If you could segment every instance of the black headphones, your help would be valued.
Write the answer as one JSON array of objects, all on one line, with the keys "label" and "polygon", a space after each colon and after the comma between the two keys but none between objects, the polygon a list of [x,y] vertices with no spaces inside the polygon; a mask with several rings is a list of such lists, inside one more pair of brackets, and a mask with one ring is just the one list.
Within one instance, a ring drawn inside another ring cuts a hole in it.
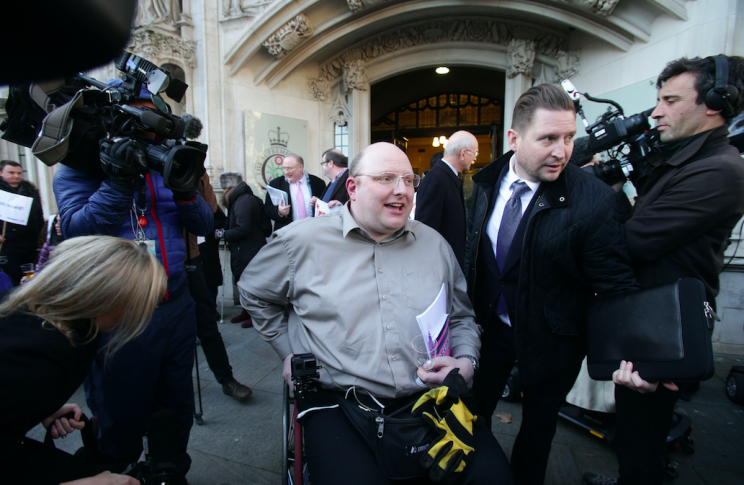
[{"label": "black headphones", "polygon": [[707,58],[714,61],[715,65],[716,78],[714,87],[707,92],[705,102],[708,107],[713,110],[721,110],[721,115],[728,120],[734,116],[734,106],[738,104],[739,93],[736,87],[728,82],[729,76],[729,67],[727,57],[720,55]]}]

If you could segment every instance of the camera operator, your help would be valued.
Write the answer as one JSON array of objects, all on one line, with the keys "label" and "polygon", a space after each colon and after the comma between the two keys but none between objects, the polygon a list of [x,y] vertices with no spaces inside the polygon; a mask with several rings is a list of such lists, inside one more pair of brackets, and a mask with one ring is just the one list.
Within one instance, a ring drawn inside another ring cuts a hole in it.
[{"label": "camera operator", "polygon": [[[737,150],[729,144],[727,124],[742,111],[744,88],[744,58],[718,56],[706,58],[680,59],[668,63],[657,80],[658,104],[650,116],[656,120],[661,142],[659,153],[651,158],[645,170],[630,175],[638,194],[633,208],[621,190],[622,182],[615,185],[620,206],[626,215],[624,230],[633,268],[640,284],[645,288],[671,283],[682,277],[694,277],[703,281],[709,301],[715,306],[715,297],[719,291],[719,275],[723,265],[723,254],[732,230],[744,212],[744,166]],[[660,484],[664,476],[664,448],[678,394],[672,384],[660,386],[646,382],[632,368],[632,364],[623,364],[614,377],[616,388],[617,413],[616,444],[620,476],[617,481],[591,473],[584,474],[584,483],[608,485],[616,483]]]},{"label": "camera operator", "polygon": [[[158,145],[161,139],[152,132],[137,130],[134,139],[102,140],[101,165],[105,173],[84,172],[61,165],[54,176],[54,189],[60,211],[62,232],[66,238],[92,234],[106,234],[134,240],[158,257],[168,276],[168,290],[159,305],[147,330],[106,363],[104,354],[97,355],[85,383],[87,403],[100,420],[99,449],[117,462],[128,463],[136,461],[142,450],[142,440],[148,419],[154,411],[169,409],[177,413],[181,420],[180,454],[175,478],[184,482],[191,461],[186,451],[193,413],[193,387],[191,378],[196,330],[194,301],[190,295],[184,267],[186,255],[182,229],[196,235],[206,235],[212,230],[213,210],[196,192],[196,187],[174,192],[165,187],[162,173],[144,167],[142,148],[146,143]],[[158,94],[153,94],[143,85],[136,99],[128,106],[156,108],[165,104]],[[109,81],[109,88],[120,89],[121,80]],[[98,160],[90,160],[90,166],[98,165]]]},{"label": "camera operator", "polygon": [[[0,373],[3,377],[0,387],[0,456],[3,483],[56,483],[90,477],[74,484],[137,484],[133,478],[105,473],[95,476],[107,469],[25,437],[26,433],[40,422],[50,429],[51,437],[57,438],[84,427],[79,406],[65,403],[82,383],[99,348],[104,355],[111,357],[125,344],[143,332],[166,289],[166,275],[158,261],[131,241],[107,236],[87,236],[63,242],[57,247],[44,271],[15,291],[2,293],[5,300],[0,307]],[[75,414],[73,418],[61,417],[71,412]]]}]

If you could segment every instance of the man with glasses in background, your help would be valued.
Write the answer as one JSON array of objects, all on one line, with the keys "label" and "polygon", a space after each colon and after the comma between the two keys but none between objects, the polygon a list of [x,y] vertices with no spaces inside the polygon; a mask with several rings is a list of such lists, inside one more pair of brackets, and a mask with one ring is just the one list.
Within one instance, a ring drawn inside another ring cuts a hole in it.
[{"label": "man with glasses in background", "polygon": [[476,137],[467,131],[458,131],[451,136],[446,147],[441,161],[436,161],[422,182],[417,194],[415,219],[426,224],[439,232],[451,246],[462,269],[464,265],[466,232],[466,212],[463,194],[463,183],[459,173],[469,170],[478,155],[478,141]]},{"label": "man with glasses in background", "polygon": [[313,207],[310,201],[315,197],[321,197],[327,185],[318,177],[308,174],[304,169],[304,162],[302,156],[295,154],[285,156],[282,165],[284,177],[277,177],[270,181],[269,186],[287,193],[289,197],[287,205],[280,201],[279,207],[272,202],[270,194],[267,192],[265,200],[265,209],[267,217],[274,221],[274,232],[295,221],[304,219],[313,215]]}]

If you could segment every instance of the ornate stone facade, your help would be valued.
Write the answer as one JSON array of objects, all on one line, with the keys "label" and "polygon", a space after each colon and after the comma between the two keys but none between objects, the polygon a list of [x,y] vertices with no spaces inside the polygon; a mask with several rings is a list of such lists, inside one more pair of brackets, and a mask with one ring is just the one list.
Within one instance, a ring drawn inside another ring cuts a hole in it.
[{"label": "ornate stone facade", "polygon": [[520,74],[526,75],[531,77],[534,63],[535,53],[534,41],[523,39],[512,39],[509,43],[507,47],[508,68],[506,72],[507,77],[511,79]]},{"label": "ornate stone facade", "polygon": [[155,27],[174,32],[178,30],[178,23],[181,19],[181,8],[179,0],[139,0],[138,5],[135,23],[135,27],[151,28]]},{"label": "ornate stone facade", "polygon": [[147,29],[139,29],[133,33],[128,48],[135,53],[155,63],[159,59],[176,59],[181,60],[187,67],[196,68],[196,43],[156,31]]},{"label": "ornate stone facade", "polygon": [[566,4],[573,4],[578,7],[591,10],[594,14],[605,18],[611,15],[614,9],[619,2],[619,0],[552,0],[556,2]]},{"label": "ornate stone facade", "polygon": [[504,22],[496,20],[453,19],[444,21],[428,21],[411,24],[384,32],[350,48],[320,66],[318,77],[309,80],[311,88],[310,98],[320,100],[318,93],[323,91],[317,88],[322,85],[321,80],[332,81],[344,76],[350,62],[358,60],[366,62],[401,49],[436,43],[477,42],[507,46],[515,39],[530,41],[533,47],[533,54],[540,54],[555,58],[559,53],[568,51],[568,38],[555,32],[516,22]]},{"label": "ornate stone facade", "polygon": [[343,69],[343,82],[345,90],[348,91],[355,89],[360,90],[367,90],[369,86],[364,68],[364,61],[357,59],[346,63]]},{"label": "ornate stone facade", "polygon": [[280,28],[263,43],[263,46],[267,48],[270,53],[278,59],[282,59],[299,44],[313,35],[313,30],[307,18],[302,13]]},{"label": "ornate stone facade", "polygon": [[256,17],[265,10],[267,6],[274,2],[276,0],[221,0],[221,11],[223,20],[245,17]]}]

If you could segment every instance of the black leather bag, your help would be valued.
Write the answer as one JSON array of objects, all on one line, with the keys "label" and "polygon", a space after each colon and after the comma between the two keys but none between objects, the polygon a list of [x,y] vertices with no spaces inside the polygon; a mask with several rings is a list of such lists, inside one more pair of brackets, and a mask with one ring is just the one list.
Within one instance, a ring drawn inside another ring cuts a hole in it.
[{"label": "black leather bag", "polygon": [[706,297],[705,288],[702,282],[693,278],[683,278],[674,283],[659,287],[613,295],[599,299],[591,305],[587,312],[587,361],[589,375],[596,380],[611,380],[613,372],[618,369],[621,360],[629,361],[642,378],[651,382],[676,382],[708,380],[714,374],[711,338],[715,314]]}]

